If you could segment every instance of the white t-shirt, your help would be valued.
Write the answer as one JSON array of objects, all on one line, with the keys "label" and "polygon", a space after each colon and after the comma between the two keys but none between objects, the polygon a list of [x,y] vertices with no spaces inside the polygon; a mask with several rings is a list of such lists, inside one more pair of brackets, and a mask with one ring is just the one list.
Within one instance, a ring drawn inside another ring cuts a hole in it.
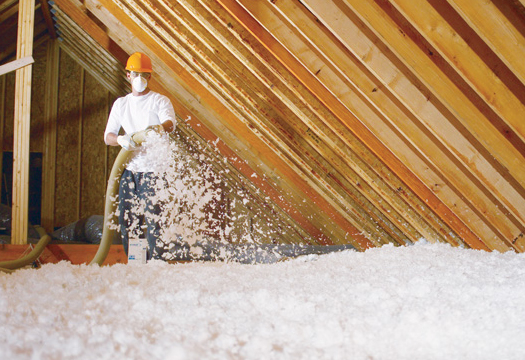
[{"label": "white t-shirt", "polygon": [[[127,135],[135,132],[143,130],[152,125],[158,125],[170,119],[175,126],[175,112],[170,100],[165,96],[155,92],[151,91],[145,95],[139,96],[135,96],[131,93],[123,97],[118,98],[114,103],[110,113],[104,136],[104,140],[109,133],[118,134],[122,127]],[[147,169],[142,170],[147,172]]]}]

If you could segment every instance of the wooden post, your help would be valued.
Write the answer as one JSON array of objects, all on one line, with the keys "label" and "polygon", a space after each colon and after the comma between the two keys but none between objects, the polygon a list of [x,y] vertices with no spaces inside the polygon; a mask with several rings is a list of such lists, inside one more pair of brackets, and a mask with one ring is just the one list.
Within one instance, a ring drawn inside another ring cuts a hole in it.
[{"label": "wooden post", "polygon": [[[0,190],[3,185],[3,152],[4,136],[5,114],[5,107],[6,85],[6,80],[7,76],[3,75],[0,78]],[[1,189],[0,192],[1,195]]]},{"label": "wooden post", "polygon": [[43,162],[42,191],[41,226],[49,233],[54,231],[55,194],[56,180],[55,182],[56,159],[56,127],[58,107],[58,82],[59,60],[60,54],[57,40],[49,39],[47,50],[46,71],[45,111],[44,130]]},{"label": "wooden post", "polygon": [[[28,202],[29,168],[30,114],[31,96],[32,64],[16,70],[15,92],[14,130],[13,173],[13,194],[11,243],[16,244],[27,244],[28,219]],[[17,59],[32,55],[33,49],[34,16],[35,8],[35,4],[34,0],[20,0],[19,5],[18,31],[17,44]]]},{"label": "wooden post", "polygon": [[81,209],[82,193],[82,158],[83,136],[83,130],[84,96],[85,71],[82,67],[81,74],[81,80],[79,86],[80,86],[79,107],[80,111],[78,121],[78,141],[79,145],[77,154],[79,163],[77,175],[77,187],[78,191],[77,192],[76,215],[77,219],[80,219],[82,215]]}]

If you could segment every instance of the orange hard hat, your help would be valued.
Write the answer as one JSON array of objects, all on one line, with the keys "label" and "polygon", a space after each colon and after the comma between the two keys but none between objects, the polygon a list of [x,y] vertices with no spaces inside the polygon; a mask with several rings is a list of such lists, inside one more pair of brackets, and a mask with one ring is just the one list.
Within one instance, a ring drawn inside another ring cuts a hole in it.
[{"label": "orange hard hat", "polygon": [[141,72],[146,72],[151,73],[152,71],[152,67],[150,58],[146,55],[142,53],[138,52],[136,52],[129,57],[127,61],[126,70],[130,71]]}]

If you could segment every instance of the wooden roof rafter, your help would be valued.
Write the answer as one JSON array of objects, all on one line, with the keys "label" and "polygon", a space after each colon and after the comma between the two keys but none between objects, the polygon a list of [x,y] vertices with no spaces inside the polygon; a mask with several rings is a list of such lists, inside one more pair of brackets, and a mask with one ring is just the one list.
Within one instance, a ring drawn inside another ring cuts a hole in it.
[{"label": "wooden roof rafter", "polygon": [[[421,224],[419,220],[410,216],[412,210],[403,205],[403,200],[399,204],[397,192],[390,189],[390,197],[384,193],[388,191],[380,177],[371,175],[365,169],[369,166],[349,149],[345,150],[346,146],[355,146],[357,141],[353,139],[346,139],[347,143],[334,144],[337,138],[345,130],[333,132],[321,123],[314,124],[316,117],[323,116],[317,111],[304,113],[306,106],[317,107],[315,98],[305,99],[302,94],[292,91],[299,88],[299,84],[291,83],[287,84],[286,80],[271,79],[261,72],[262,68],[268,67],[272,73],[278,77],[282,72],[275,63],[268,66],[271,62],[270,58],[261,54],[261,50],[252,50],[254,54],[265,58],[265,62],[251,63],[239,49],[243,46],[239,44],[230,44],[225,35],[220,35],[221,29],[210,27],[209,32],[218,38],[220,38],[226,49],[216,47],[215,51],[219,53],[230,51],[235,56],[229,57],[242,61],[245,69],[249,69],[268,87],[258,89],[257,94],[264,94],[265,101],[281,111],[285,106],[290,108],[301,120],[301,124],[294,122],[294,115],[284,115],[287,123],[293,126],[302,139],[309,140],[310,145],[331,163],[323,165],[340,171],[336,174],[332,172],[322,176],[332,177],[338,181],[342,181],[341,185],[345,184],[345,191],[349,192],[354,191],[348,187],[354,187],[378,209],[382,209],[382,214],[396,223],[397,212],[401,211],[406,217],[408,214],[408,222],[412,222],[429,239],[439,239],[439,235],[427,226]],[[411,231],[404,218],[400,227],[410,238]],[[271,99],[272,93],[278,94],[282,104],[276,104],[276,100]],[[326,129],[313,135],[311,130],[320,126]],[[411,241],[417,241],[422,235],[416,233],[411,237]],[[303,104],[294,104],[294,98],[303,98]],[[284,85],[292,89],[286,95],[282,90]],[[245,38],[244,44],[254,45],[254,41]],[[201,8],[198,13],[194,11],[194,16],[201,16],[203,12]],[[200,3],[201,7],[213,6],[208,3]],[[375,218],[377,222],[382,222],[381,215]],[[180,5],[187,6],[187,1],[180,1]],[[246,80],[254,87],[255,80]],[[393,197],[393,207],[390,207],[390,201]],[[225,19],[220,19],[223,23],[228,21]],[[374,210],[367,210],[372,215]],[[374,180],[370,180],[370,176],[374,176]],[[346,164],[352,164],[350,169]],[[373,191],[369,186],[375,187]],[[202,18],[200,22],[206,22]],[[243,72],[239,77],[247,73]],[[284,81],[283,86],[279,82]],[[382,226],[388,226],[384,222]],[[195,4],[192,9],[196,10]],[[210,8],[209,12],[214,13]],[[383,197],[378,196],[381,193]]]},{"label": "wooden roof rafter", "polygon": [[[307,167],[313,166],[313,168],[307,168],[304,172],[314,174],[316,173],[323,174],[323,165],[316,162],[323,160],[319,158],[301,156],[315,151],[308,149],[308,145],[303,143],[301,148],[303,152],[293,149],[299,145],[294,143],[291,139],[291,135],[282,137],[285,141],[279,144],[280,140],[277,134],[287,133],[287,129],[276,127],[275,118],[267,113],[257,114],[258,110],[262,108],[263,104],[258,105],[253,103],[253,98],[248,94],[243,94],[235,93],[235,89],[239,89],[243,86],[239,83],[231,84],[231,75],[237,78],[242,75],[229,74],[223,73],[220,78],[222,86],[226,87],[230,84],[229,88],[233,90],[230,99],[238,99],[243,98],[242,102],[244,107],[248,109],[252,109],[251,115],[247,115],[250,120],[259,117],[259,123],[251,123],[253,127],[260,129],[262,135],[268,138],[277,139],[273,146],[279,147],[283,153],[290,155],[297,154],[302,158],[296,157],[295,163]],[[354,208],[361,206],[367,206],[367,201],[361,198],[359,194],[351,194],[350,190],[347,188],[336,193],[336,188],[342,186],[340,183],[332,182],[328,185],[319,185],[326,188],[333,189],[335,198],[340,197],[341,202],[348,212],[352,212]],[[213,46],[215,51],[203,56],[201,63],[204,64],[208,63],[206,71],[211,73],[219,71],[221,64],[221,60],[214,57],[214,53],[220,53],[227,50]],[[369,222],[367,213],[371,216],[378,222],[383,222],[382,218],[382,214],[378,213],[374,216],[375,208],[368,206],[367,212],[358,212],[354,213],[358,220],[355,224],[365,224]],[[224,72],[236,66],[231,63],[224,67]],[[182,28],[175,24],[164,24],[170,28]],[[394,227],[384,222],[383,227],[390,230]],[[368,225],[368,232],[376,226],[375,222]],[[401,236],[396,242],[405,243],[404,236]],[[182,15],[179,19],[188,19],[190,15]],[[272,117],[272,122],[264,121],[268,116]],[[372,238],[379,238],[390,235],[376,235]],[[192,47],[191,43],[181,46]],[[416,236],[411,240],[415,241],[419,238]],[[186,51],[192,53],[191,49],[186,48]],[[161,23],[162,19],[157,19],[157,23]],[[192,45],[200,49],[200,45]],[[199,57],[199,54],[194,54],[195,58]],[[164,8],[168,13],[170,8]],[[330,176],[326,177],[330,183]],[[294,139],[301,140],[300,136]],[[393,236],[400,236],[392,233]],[[196,68],[195,72],[200,72]],[[180,41],[186,41],[184,38]],[[349,198],[345,197],[350,194]],[[253,82],[250,83],[255,86]]]},{"label": "wooden roof rafter", "polygon": [[[350,55],[329,37],[319,23],[313,19],[311,14],[297,1],[289,1],[281,0],[272,6],[268,5],[275,14],[283,19],[288,24],[277,24],[272,32],[274,36],[279,36],[280,30],[289,26],[294,28],[293,32],[302,38],[297,38],[288,31],[281,31],[280,41],[286,44],[289,49],[297,54],[302,54],[298,58],[308,58],[313,59],[317,56],[335,72],[340,79],[344,79],[345,84],[342,88],[340,94],[334,91],[334,85],[338,83],[339,79],[326,76],[330,72],[326,66],[316,74],[318,78],[325,78],[332,86],[332,90],[341,100],[348,96],[352,97],[353,112],[357,114],[356,109],[356,99],[361,98],[366,99],[366,105],[375,110],[375,112],[366,111],[367,126],[374,130],[372,119],[379,114],[384,117],[375,121],[381,125],[391,112],[393,117],[397,118],[406,117],[395,104],[389,105],[391,101],[380,88],[379,84],[370,82],[365,69],[356,60],[352,66]],[[383,198],[390,202],[404,214],[407,221],[414,219],[414,226],[421,228],[422,224],[415,218],[423,218],[446,237],[451,236],[450,232],[445,230],[446,226],[430,211],[423,206],[418,198],[395,176],[389,173],[384,166],[374,164],[373,157],[366,155],[366,150],[356,149],[365,162],[355,164],[356,171],[362,170],[369,167],[373,174],[369,175],[364,174],[367,183],[375,187],[378,193],[388,193],[395,192],[402,196],[402,200],[411,206],[407,209],[403,204],[399,204],[398,196],[384,194]],[[372,89],[373,97],[384,106],[379,110],[365,92],[360,89]],[[388,133],[388,139],[396,139],[396,130],[389,134],[387,129],[381,129],[380,133]],[[312,53],[308,55],[306,50],[297,45],[303,42],[308,43]],[[387,179],[386,183],[389,188],[380,188],[376,185],[381,184],[382,179]],[[427,239],[439,238],[422,229]],[[345,131],[339,130],[331,138],[341,135]],[[352,139],[349,144],[355,147],[358,142]],[[305,62],[305,66],[312,66],[316,61],[312,59],[312,65]],[[397,143],[395,148],[404,147]],[[409,147],[404,153],[411,152]],[[454,243],[454,238],[447,241]],[[412,160],[404,163],[415,163]],[[266,28],[271,26],[265,23]],[[329,57],[325,54],[331,53]],[[323,51],[318,49],[322,47]]]},{"label": "wooden roof rafter", "polygon": [[[373,87],[371,97],[376,97],[381,94],[383,90],[387,91],[388,96],[394,95],[396,100],[412,113],[413,119],[418,119],[422,124],[418,127],[410,129],[413,123],[402,120],[405,116],[391,118],[399,122],[392,122],[393,126],[403,133],[408,134],[407,138],[426,154],[426,161],[437,162],[435,168],[449,179],[445,182],[437,179],[433,180],[428,179],[425,183],[439,185],[436,194],[455,209],[465,200],[458,199],[454,194],[457,190],[447,193],[447,184],[453,184],[456,189],[474,188],[479,185],[475,181],[471,186],[466,183],[471,177],[470,172],[478,170],[468,163],[458,166],[456,160],[451,161],[441,156],[427,156],[431,153],[427,147],[435,144],[435,140],[428,142],[421,138],[420,145],[417,145],[418,138],[426,133],[430,135],[425,129],[435,129],[431,136],[436,136],[443,145],[439,144],[435,151],[441,152],[444,148],[450,150],[455,157],[464,158],[465,149],[460,152],[451,144],[457,145],[462,135],[453,128],[447,128],[449,121],[442,118],[438,121],[437,119],[442,116],[442,108],[429,109],[433,106],[426,94],[416,95],[424,89],[417,83],[418,79],[413,78],[412,83],[406,82],[410,78],[400,73],[399,64],[394,63],[391,57],[387,57],[384,49],[380,49],[377,44],[382,44],[375,40],[368,29],[354,25],[360,22],[354,18],[355,24],[349,21],[353,15],[341,1],[334,1],[326,4],[313,0],[303,2],[330,30],[367,70],[371,76],[376,78],[381,82]],[[490,235],[497,226],[489,226],[482,224],[487,222],[483,217],[492,216],[488,223],[493,222],[508,222],[507,216],[501,212],[500,205],[482,193],[474,192],[474,206],[466,205],[469,211],[461,213],[468,218],[462,220],[480,234],[485,234],[486,238],[498,238],[509,243],[519,231],[514,232],[510,231],[505,235],[498,234]],[[413,167],[418,163],[411,160],[404,162],[411,166],[422,179],[429,176],[428,166],[422,165],[420,172]],[[464,166],[468,171],[467,175],[449,176]],[[390,148],[398,151],[397,155],[401,158],[406,156],[407,152],[400,152],[398,145],[390,144]],[[482,154],[473,158],[478,161],[485,161],[486,150],[479,146]],[[387,144],[392,141],[392,137],[386,135],[381,139]],[[333,14],[342,12],[347,15],[334,19]],[[481,217],[476,222],[470,214]],[[500,184],[500,180],[486,186],[493,187],[494,183]],[[476,150],[471,146],[466,146],[469,151]],[[490,210],[477,211],[488,206]],[[501,173],[495,173],[501,180]],[[381,104],[383,111],[388,108]],[[337,9],[336,4],[343,7]],[[507,245],[496,246],[502,248]],[[509,229],[515,226],[511,224]],[[378,104],[377,98],[374,103]],[[360,87],[366,89],[370,87]]]},{"label": "wooden roof rafter", "polygon": [[[80,11],[68,2],[62,0],[58,0],[53,3],[51,11],[56,24],[60,47],[65,51],[88,71],[105,87],[111,92],[116,95],[122,95],[127,93],[129,88],[129,84],[126,78],[123,65],[110,53],[91,37],[87,31],[70,18],[68,12],[73,14],[77,18],[81,18]],[[84,24],[88,24],[90,20],[84,18]]]},{"label": "wooden roof rafter", "polygon": [[[374,150],[379,157],[392,169],[396,169],[398,174],[405,182],[408,181],[411,188],[420,193],[421,197],[427,200],[432,199],[436,200],[434,209],[439,209],[443,218],[450,223],[451,219],[455,224],[455,228],[461,233],[463,238],[471,242],[470,246],[484,246],[475,235],[474,235],[459,222],[450,217],[451,211],[446,209],[437,198],[424,187],[414,178],[410,181],[410,173],[403,164],[399,162],[396,158],[377,141],[358,121],[352,120],[352,125],[348,128],[356,134],[369,148]],[[240,21],[243,22],[244,27],[254,34],[265,46],[273,51],[283,64],[290,67],[296,62],[295,58],[291,57],[284,48],[280,50],[280,45],[276,42],[262,29],[258,23],[254,22],[246,12],[233,1],[221,1],[220,3]],[[316,84],[317,81],[314,76],[299,65],[293,65],[290,71],[295,72],[296,77],[302,81],[319,98],[328,101],[334,96],[330,93],[326,92],[325,88]],[[347,107],[342,107],[340,103],[335,99],[330,101],[328,106],[337,117],[346,122],[350,119],[355,119],[353,114],[348,112]],[[244,6],[250,6],[246,2]],[[470,239],[466,235],[470,233]],[[433,200],[428,203],[432,204]],[[423,191],[424,195],[420,192]]]},{"label": "wooden roof rafter", "polygon": [[[257,183],[258,187],[265,193],[299,224],[311,234],[318,242],[326,244],[331,242],[318,227],[312,226],[309,219],[305,218],[277,192],[259,176],[254,178],[249,175],[256,173],[249,167],[224,145],[219,140],[218,145],[221,150],[228,158],[230,162],[234,163],[236,168],[240,170],[245,176],[250,177],[252,182]],[[127,37],[124,32],[120,28],[118,34],[112,32],[112,27],[115,26],[113,15],[104,8],[100,8],[94,3],[88,1],[86,4],[88,11],[91,11],[109,27],[109,32],[116,41],[123,47],[130,46],[134,51],[137,50],[148,52],[152,57],[156,65],[156,71],[160,74],[155,78],[167,80],[174,76],[178,76],[180,72],[172,73],[168,76],[163,75],[164,71],[161,67],[162,62],[156,60],[155,53],[142,47],[135,40],[135,43],[129,41],[132,37]],[[203,130],[206,134],[205,138],[209,141],[216,139],[206,130],[205,126],[214,125],[209,123],[205,124],[200,123],[193,115],[189,115],[190,123],[193,123],[193,128],[201,135]],[[187,113],[187,109],[180,107],[179,100],[171,96],[172,101],[176,108],[177,113],[182,114]],[[152,82],[152,87],[164,93],[170,93],[166,89],[162,89],[157,86],[165,87],[165,84],[160,84],[154,85]],[[227,134],[228,130],[222,127],[219,132],[223,134]],[[117,11],[113,4],[107,4],[112,11]],[[183,89],[178,89],[179,96],[185,92]],[[213,115],[206,115],[206,119],[212,119]],[[250,143],[249,147],[255,146],[256,141]],[[168,87],[176,84],[170,81]],[[206,111],[205,109],[199,109],[199,112]],[[127,39],[121,41],[121,36]],[[194,109],[194,104],[189,107]],[[173,90],[170,91],[173,95]]]},{"label": "wooden roof rafter", "polygon": [[[525,57],[525,47],[519,44],[525,43],[525,30],[522,25],[520,30],[515,24],[519,24],[519,19],[515,11],[510,3],[501,1],[497,4],[493,2],[473,2],[466,0],[446,0],[461,16],[478,35],[485,40],[485,41],[495,53],[525,85],[525,64],[523,60]],[[497,24],[498,31],[494,32],[494,24]],[[513,19],[508,19],[509,15]]]},{"label": "wooden roof rafter", "polygon": [[[252,130],[248,130],[248,132],[243,132],[246,130],[242,130],[242,126],[240,128],[238,124],[234,126],[236,132],[242,131],[244,136],[240,137],[245,140],[252,139],[249,140],[250,148],[256,149],[261,145],[257,144],[262,140],[257,140],[253,136]],[[342,227],[348,229],[347,231],[351,236],[355,236],[360,237],[360,232],[355,230],[355,228],[351,226],[349,228],[349,223],[341,217],[341,215],[336,212],[330,212],[337,223],[346,224]],[[226,116],[222,118],[228,121],[235,121],[236,116],[232,117],[232,115],[227,115],[224,112],[225,109],[223,104],[219,105],[219,104],[215,98],[209,98],[210,104],[215,104],[214,107],[215,111],[219,110],[220,113],[226,115]],[[288,188],[292,192],[297,192],[297,189],[305,189],[307,194],[311,193],[312,194],[307,196],[314,196],[314,203],[325,202],[322,197],[313,194],[312,190],[308,190],[308,187],[305,187],[304,183],[296,189]],[[302,180],[299,178],[291,175],[294,172],[290,172],[290,175],[285,176],[274,174],[279,178],[290,179],[297,184],[301,184]],[[262,153],[265,157],[269,155],[272,160],[269,161],[277,161],[277,165],[280,161],[272,155],[273,150],[269,151],[265,150]],[[200,88],[199,97],[205,95],[208,90],[204,90],[200,85],[194,88],[195,89]],[[274,168],[288,172],[291,171],[285,166],[279,165]],[[192,77],[191,79],[187,79],[182,83],[197,85]],[[111,11],[115,10],[116,14],[118,10],[115,9],[114,5],[110,4],[104,4],[107,10],[108,6],[111,10]],[[181,69],[177,69],[177,73],[185,76],[190,73],[186,73]],[[133,29],[134,24],[129,24],[130,29]],[[165,51],[159,48],[159,54]],[[121,21],[124,16],[122,15],[118,17]],[[149,44],[152,46],[159,46],[154,44]],[[144,29],[144,25],[139,28]],[[172,67],[172,69],[176,69],[178,67]],[[167,57],[162,60],[166,61]],[[168,56],[172,56],[171,52]],[[358,244],[358,247],[362,248],[362,244],[360,247]],[[344,238],[344,232],[342,236]]]},{"label": "wooden roof rafter", "polygon": [[[385,62],[380,65],[380,50],[369,50],[371,45],[378,43],[372,40],[369,44],[360,40],[360,36],[353,31],[352,24],[345,23],[344,27],[354,46],[367,52],[345,53],[345,49],[340,49],[336,41],[330,38],[331,33],[323,29],[317,30],[310,24],[319,22],[301,17],[302,5],[292,6],[292,2],[283,0],[275,4],[289,21],[297,23],[297,33],[304,32],[303,38],[309,39],[313,48],[317,47],[324,49],[316,51],[335,73],[329,76],[330,72],[326,67],[317,75],[342,101],[352,93],[348,88],[354,89],[355,93],[351,98],[349,105],[353,107],[355,113],[359,114],[356,99],[362,97],[369,106],[375,108],[381,119],[369,111],[359,115],[361,121],[381,137],[382,142],[395,151],[397,156],[423,180],[432,185],[432,190],[445,202],[457,210],[464,206],[471,215],[477,207],[469,204],[460,205],[465,201],[458,197],[459,189],[467,187],[468,176],[466,178],[461,164],[457,163],[453,158],[425,128],[423,124],[417,125],[421,114],[416,112],[410,113],[410,108],[402,109],[402,102],[392,101],[392,95],[386,90],[390,88],[377,79],[374,83],[374,69],[368,63],[368,59],[373,59],[382,71],[394,67]],[[474,230],[487,235],[491,233],[490,228],[479,226],[481,219],[475,222],[471,217],[463,220]],[[291,48],[299,41],[289,34],[288,36],[279,38]],[[337,32],[338,23],[324,17],[325,13],[320,12],[322,22],[328,21]],[[296,50],[300,58],[305,54],[305,50]],[[328,8],[326,14],[336,14]],[[468,186],[473,187],[479,186],[475,183]],[[277,29],[273,35],[279,34]],[[375,104],[380,104],[380,108]]]}]

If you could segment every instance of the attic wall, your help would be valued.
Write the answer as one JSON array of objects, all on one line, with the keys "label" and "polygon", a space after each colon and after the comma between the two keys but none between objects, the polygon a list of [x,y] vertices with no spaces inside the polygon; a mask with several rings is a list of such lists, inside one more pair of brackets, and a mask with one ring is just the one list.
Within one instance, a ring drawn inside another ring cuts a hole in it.
[{"label": "attic wall", "polygon": [[[42,153],[48,151],[55,151],[55,183],[44,185],[43,191],[53,192],[52,200],[54,205],[53,228],[60,228],[81,218],[104,213],[104,198],[107,179],[118,150],[105,145],[103,141],[103,133],[110,107],[115,99],[106,89],[98,84],[96,79],[84,70],[65,51],[60,51],[58,71],[58,102],[56,124],[56,143],[44,148],[44,116],[47,102],[51,98],[46,92],[46,77],[48,42],[46,41],[34,48],[34,56],[31,113],[31,132],[30,151]],[[4,105],[1,114],[0,135],[2,151],[13,151],[14,91],[15,73],[10,73],[0,77],[0,98]],[[36,199],[29,198],[30,203]]]},{"label": "attic wall", "polygon": [[60,60],[56,152],[57,156],[56,177],[55,227],[61,227],[81,218],[96,214],[103,214],[104,198],[108,166],[112,166],[112,159],[108,161],[109,151],[103,142],[102,136],[107,119],[110,103],[108,91],[98,85],[95,79],[86,72],[64,52],[61,52]]}]

